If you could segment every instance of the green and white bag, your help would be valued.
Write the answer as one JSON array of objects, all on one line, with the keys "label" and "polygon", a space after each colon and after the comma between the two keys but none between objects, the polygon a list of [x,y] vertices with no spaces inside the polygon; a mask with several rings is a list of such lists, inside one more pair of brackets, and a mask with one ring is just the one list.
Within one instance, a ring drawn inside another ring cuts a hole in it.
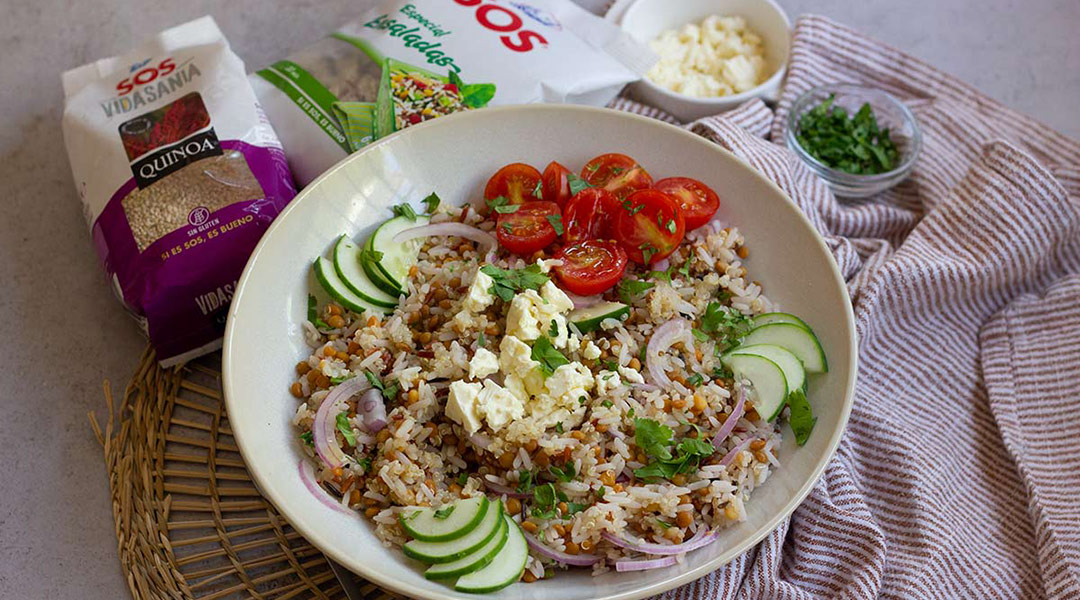
[{"label": "green and white bag", "polygon": [[359,18],[328,37],[252,75],[252,86],[282,142],[296,181],[303,186],[350,153],[379,138],[409,126],[450,113],[487,106],[542,102],[605,105],[625,84],[637,79],[656,60],[653,54],[612,25],[568,0],[532,0],[525,2],[495,0],[380,0]]}]

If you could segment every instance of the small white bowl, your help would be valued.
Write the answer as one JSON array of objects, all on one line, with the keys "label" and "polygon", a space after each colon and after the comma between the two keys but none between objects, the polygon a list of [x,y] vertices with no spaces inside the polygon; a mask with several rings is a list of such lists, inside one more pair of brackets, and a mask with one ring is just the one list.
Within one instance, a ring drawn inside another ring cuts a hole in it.
[{"label": "small white bowl", "polygon": [[760,85],[745,92],[727,96],[703,98],[680,94],[658,85],[644,77],[632,85],[632,94],[641,101],[665,110],[681,120],[690,121],[729,110],[754,97],[761,97],[766,101],[775,100],[785,72],[790,50],[790,22],[784,11],[772,0],[637,0],[629,5],[622,14],[620,24],[623,30],[637,40],[647,43],[653,40],[663,31],[680,28],[686,24],[699,22],[710,15],[745,17],[748,27],[762,38],[765,47],[766,61],[773,74]]}]

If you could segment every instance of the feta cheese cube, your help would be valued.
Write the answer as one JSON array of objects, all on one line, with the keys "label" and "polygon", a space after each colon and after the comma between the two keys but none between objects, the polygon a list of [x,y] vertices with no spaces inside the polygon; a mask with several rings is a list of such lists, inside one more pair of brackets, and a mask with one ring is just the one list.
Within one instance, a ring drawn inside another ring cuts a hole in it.
[{"label": "feta cheese cube", "polygon": [[595,385],[597,394],[602,396],[622,385],[622,380],[617,372],[604,370],[595,376]]},{"label": "feta cheese cube", "polygon": [[513,420],[520,419],[524,416],[525,403],[511,392],[490,380],[485,380],[477,404],[480,412],[484,415],[484,419],[492,429],[497,432]]},{"label": "feta cheese cube", "polygon": [[532,290],[526,290],[525,292],[515,295],[510,304],[506,318],[506,333],[522,340],[529,341],[538,339],[541,333],[540,328],[540,315],[536,305],[543,300]]},{"label": "feta cheese cube", "polygon": [[481,312],[491,305],[494,299],[490,291],[494,283],[493,279],[485,273],[478,270],[472,283],[469,288],[463,301],[463,308],[474,313]]},{"label": "feta cheese cube", "polygon": [[563,313],[568,312],[574,308],[573,302],[567,294],[562,290],[552,281],[548,281],[541,287],[541,296],[546,302],[547,309],[553,313]]},{"label": "feta cheese cube", "polygon": [[447,416],[464,427],[468,433],[473,434],[481,428],[481,415],[478,405],[479,396],[482,390],[482,385],[478,383],[471,383],[460,381],[455,381],[450,384],[448,398],[445,412]]},{"label": "feta cheese cube", "polygon": [[595,360],[599,358],[601,354],[600,348],[590,340],[587,340],[582,349],[582,354],[585,359],[591,360]]},{"label": "feta cheese cube", "polygon": [[576,403],[578,398],[594,386],[594,381],[591,371],[580,363],[572,362],[568,364],[559,366],[545,381],[545,388],[549,394],[566,404]]},{"label": "feta cheese cube", "polygon": [[498,357],[492,352],[484,348],[478,348],[469,363],[469,374],[470,378],[481,379],[499,371]]}]

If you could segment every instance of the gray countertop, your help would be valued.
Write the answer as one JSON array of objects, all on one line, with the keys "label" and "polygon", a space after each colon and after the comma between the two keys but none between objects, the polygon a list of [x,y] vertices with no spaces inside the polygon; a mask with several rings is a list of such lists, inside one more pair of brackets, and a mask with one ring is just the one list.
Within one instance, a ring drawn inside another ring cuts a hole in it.
[{"label": "gray countertop", "polygon": [[[156,3],[152,11],[102,0],[80,2],[8,0],[0,26],[0,123],[0,198],[5,208],[0,228],[0,377],[5,417],[0,423],[0,441],[7,473],[0,489],[0,598],[70,598],[112,600],[129,596],[118,562],[102,454],[87,422],[87,411],[104,412],[102,381],[107,378],[121,392],[145,344],[102,278],[80,210],[60,132],[62,100],[59,75],[65,69],[126,50],[153,32],[209,12],[214,16],[239,55],[251,66],[263,65],[323,35],[358,12],[357,3],[344,0],[243,0],[231,2]],[[990,95],[1074,137],[1080,137],[1080,116],[1075,107],[1080,94],[1080,4],[1074,0],[913,0],[907,1],[779,0],[792,17],[810,10],[847,23],[966,80]]]}]

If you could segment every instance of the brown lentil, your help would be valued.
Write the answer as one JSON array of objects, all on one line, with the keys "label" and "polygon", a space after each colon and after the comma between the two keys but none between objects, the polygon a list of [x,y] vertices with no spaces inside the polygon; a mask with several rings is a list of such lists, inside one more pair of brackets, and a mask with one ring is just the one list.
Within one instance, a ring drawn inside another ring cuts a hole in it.
[{"label": "brown lentil", "polygon": [[755,439],[750,443],[749,448],[755,451],[760,450],[764,448],[766,444],[765,440],[761,439]]},{"label": "brown lentil", "polygon": [[303,393],[302,386],[299,381],[293,383],[290,387],[290,394],[297,398],[303,398]]},{"label": "brown lentil", "polygon": [[306,361],[302,361],[296,364],[296,373],[301,376],[306,374],[311,370],[311,366]]}]

